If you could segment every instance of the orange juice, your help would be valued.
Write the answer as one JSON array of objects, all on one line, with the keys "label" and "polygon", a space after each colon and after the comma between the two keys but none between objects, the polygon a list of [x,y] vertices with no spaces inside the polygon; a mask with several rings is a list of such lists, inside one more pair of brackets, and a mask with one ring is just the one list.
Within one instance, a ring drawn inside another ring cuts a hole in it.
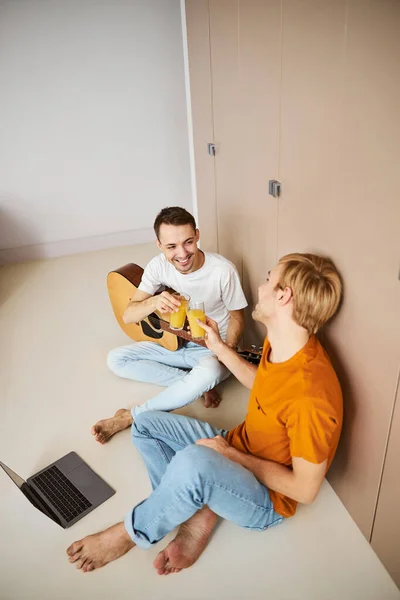
[{"label": "orange juice", "polygon": [[205,331],[197,322],[197,318],[203,322],[207,321],[206,319],[204,311],[200,309],[190,309],[187,314],[188,319],[191,332],[192,339],[203,339],[205,336]]},{"label": "orange juice", "polygon": [[183,328],[185,322],[187,311],[188,300],[184,296],[176,294],[173,295],[182,303],[178,308],[177,312],[170,313],[170,325],[171,329],[179,330]]}]

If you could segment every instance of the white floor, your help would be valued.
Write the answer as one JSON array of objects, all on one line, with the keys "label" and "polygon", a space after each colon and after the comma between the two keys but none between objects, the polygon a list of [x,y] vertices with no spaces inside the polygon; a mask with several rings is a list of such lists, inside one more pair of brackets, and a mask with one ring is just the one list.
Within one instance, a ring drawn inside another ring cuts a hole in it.
[{"label": "white floor", "polygon": [[[100,599],[204,600],[208,599],[253,600],[387,600],[400,598],[400,593],[329,485],[325,483],[314,505],[300,508],[297,515],[282,525],[265,533],[251,533],[225,521],[218,527],[205,553],[191,569],[168,577],[159,577],[151,566],[156,554],[167,542],[147,552],[135,549],[122,558],[100,570],[86,574],[77,571],[67,562],[65,550],[72,541],[121,520],[129,508],[147,495],[150,489],[144,465],[131,443],[129,431],[121,433],[105,446],[97,445],[90,435],[90,427],[98,419],[111,415],[116,409],[142,402],[156,392],[156,387],[118,379],[107,370],[105,360],[108,349],[129,342],[114,320],[106,290],[106,276],[109,271],[128,262],[143,264],[156,252],[153,244],[110,250],[4,267],[0,272],[0,459],[25,478],[71,450],[77,451],[117,492],[112,498],[69,530],[63,530],[34,509],[3,472],[0,473],[0,600],[63,600]],[[199,399],[186,412],[227,428],[242,420],[245,413],[248,393],[231,378],[223,388],[223,402],[218,410],[206,410]]]}]

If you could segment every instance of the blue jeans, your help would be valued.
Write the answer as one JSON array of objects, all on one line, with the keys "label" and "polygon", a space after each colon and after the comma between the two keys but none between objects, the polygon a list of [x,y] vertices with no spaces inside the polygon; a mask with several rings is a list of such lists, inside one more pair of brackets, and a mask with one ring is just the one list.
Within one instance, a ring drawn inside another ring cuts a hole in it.
[{"label": "blue jeans", "polygon": [[141,453],[148,470],[153,489],[149,497],[131,510],[125,518],[125,527],[131,538],[141,549],[146,549],[155,544],[176,527],[186,521],[205,505],[218,515],[245,528],[262,531],[281,522],[284,518],[275,512],[266,487],[260,483],[250,471],[209,448],[195,444],[196,440],[226,434],[226,432],[213,427],[207,423],[179,415],[162,412],[149,412],[138,415],[132,426],[132,437],[135,445]]},{"label": "blue jeans", "polygon": [[131,412],[134,419],[142,412],[155,410],[172,411],[191,403],[205,392],[210,390],[230,375],[229,371],[216,357],[210,350],[192,342],[175,351],[168,350],[153,342],[137,342],[137,343],[112,350],[108,356],[108,366],[118,376],[134,380],[168,387],[142,405],[134,407]]}]

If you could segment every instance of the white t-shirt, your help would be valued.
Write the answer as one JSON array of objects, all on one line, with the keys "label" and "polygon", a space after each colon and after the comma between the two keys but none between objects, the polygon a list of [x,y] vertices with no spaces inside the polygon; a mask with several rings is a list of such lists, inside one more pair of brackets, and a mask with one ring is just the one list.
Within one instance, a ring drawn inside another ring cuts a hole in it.
[{"label": "white t-shirt", "polygon": [[145,269],[138,289],[153,295],[164,287],[169,287],[179,292],[188,294],[193,301],[204,302],[206,315],[217,322],[222,340],[226,340],[229,318],[229,311],[243,309],[248,305],[242,289],[237,270],[233,264],[219,254],[205,253],[205,262],[201,268],[189,274],[182,274],[161,254],[153,258],[148,264]]}]

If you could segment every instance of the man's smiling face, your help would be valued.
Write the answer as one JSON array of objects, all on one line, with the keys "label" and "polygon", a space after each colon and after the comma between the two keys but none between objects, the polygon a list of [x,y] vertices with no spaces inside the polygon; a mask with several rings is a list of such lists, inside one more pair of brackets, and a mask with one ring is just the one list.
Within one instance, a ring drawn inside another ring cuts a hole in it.
[{"label": "man's smiling face", "polygon": [[185,274],[191,273],[198,268],[200,255],[200,251],[197,247],[197,243],[199,239],[199,230],[195,231],[190,224],[180,225],[174,225],[162,224],[159,231],[159,238],[157,241],[157,245],[164,254],[167,259],[180,273]]}]

